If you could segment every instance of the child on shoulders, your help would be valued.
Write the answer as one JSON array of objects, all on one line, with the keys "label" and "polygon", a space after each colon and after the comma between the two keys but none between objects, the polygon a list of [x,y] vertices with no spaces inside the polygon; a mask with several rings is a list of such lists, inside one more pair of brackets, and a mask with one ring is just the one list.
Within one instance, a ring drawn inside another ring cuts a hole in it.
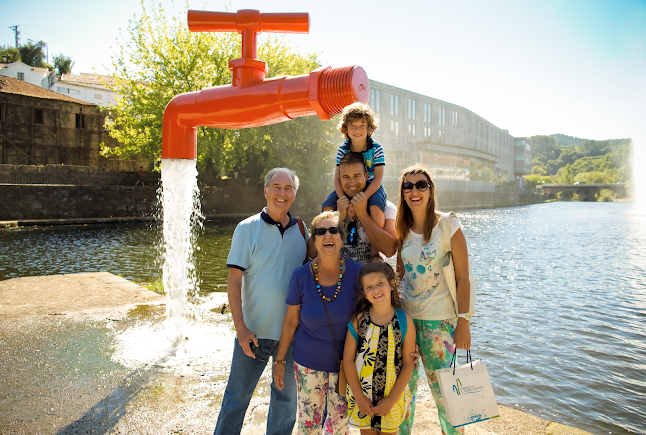
[{"label": "child on shoulders", "polygon": [[378,122],[369,106],[363,103],[354,103],[343,110],[341,120],[337,128],[344,136],[346,140],[339,148],[336,155],[335,186],[335,191],[331,193],[322,205],[323,210],[327,207],[337,211],[337,200],[345,196],[341,183],[339,169],[339,163],[343,155],[353,152],[362,153],[366,170],[369,174],[368,183],[364,193],[368,199],[368,209],[371,217],[380,228],[384,227],[385,222],[384,213],[387,198],[385,190],[382,185],[385,166],[385,156],[381,145],[371,137],[378,126]]}]

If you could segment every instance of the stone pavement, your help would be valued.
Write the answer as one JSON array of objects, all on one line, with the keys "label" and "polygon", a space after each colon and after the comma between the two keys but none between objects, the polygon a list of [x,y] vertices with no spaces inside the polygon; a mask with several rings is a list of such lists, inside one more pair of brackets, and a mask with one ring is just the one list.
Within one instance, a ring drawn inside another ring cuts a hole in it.
[{"label": "stone pavement", "polygon": [[[177,365],[124,363],[119,357],[117,338],[123,339],[135,329],[164,322],[164,298],[120,277],[104,272],[20,278],[0,282],[0,433],[5,434],[209,434],[213,431],[228,373],[228,365],[234,334],[229,313],[225,313],[226,294],[214,294],[201,316],[197,329],[189,333],[194,347],[220,347],[186,364]],[[491,435],[560,434],[585,435],[583,431],[533,416],[511,407],[499,406],[501,417],[465,427],[465,434]],[[243,434],[262,434],[266,420],[270,374],[268,369],[261,379],[245,419]],[[418,399],[414,434],[441,434],[434,404],[427,387],[420,386],[420,391],[427,389]],[[134,343],[139,348],[155,338],[144,328],[143,341]],[[210,331],[200,339],[196,331]],[[350,434],[359,435],[359,430],[351,429]]]}]

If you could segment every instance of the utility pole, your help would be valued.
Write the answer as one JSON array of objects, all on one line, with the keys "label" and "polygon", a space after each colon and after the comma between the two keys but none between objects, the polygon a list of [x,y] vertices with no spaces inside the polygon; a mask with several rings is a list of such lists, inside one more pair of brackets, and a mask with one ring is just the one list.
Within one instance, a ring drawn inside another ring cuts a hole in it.
[{"label": "utility pole", "polygon": [[18,48],[19,48],[19,38],[20,32],[18,29],[19,25],[15,25],[13,26],[8,27],[13,30],[15,34],[15,47]]}]

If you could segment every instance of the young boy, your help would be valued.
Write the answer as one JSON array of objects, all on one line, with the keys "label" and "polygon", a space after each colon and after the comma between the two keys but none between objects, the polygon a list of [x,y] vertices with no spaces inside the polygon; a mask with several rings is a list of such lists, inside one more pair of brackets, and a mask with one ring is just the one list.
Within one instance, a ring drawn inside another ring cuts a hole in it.
[{"label": "young boy", "polygon": [[337,128],[344,135],[346,140],[337,151],[335,177],[335,191],[331,193],[322,205],[323,210],[327,207],[337,210],[337,200],[345,196],[341,183],[339,169],[339,162],[343,155],[353,152],[362,153],[366,170],[369,174],[368,185],[364,193],[368,199],[368,209],[371,217],[379,227],[383,228],[385,223],[384,212],[386,205],[386,193],[382,184],[385,162],[384,152],[380,144],[370,137],[379,124],[370,108],[367,104],[355,103],[343,109],[341,120]]}]

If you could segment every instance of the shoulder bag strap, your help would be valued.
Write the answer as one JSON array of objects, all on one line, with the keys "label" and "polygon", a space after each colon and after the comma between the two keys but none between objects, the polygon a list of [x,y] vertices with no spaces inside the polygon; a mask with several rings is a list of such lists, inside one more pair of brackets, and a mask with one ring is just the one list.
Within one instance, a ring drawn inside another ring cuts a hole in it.
[{"label": "shoulder bag strap", "polygon": [[[336,341],[332,323],[330,314],[324,299],[320,298],[324,306],[328,319],[334,344],[336,356],[340,367],[340,360],[337,348],[337,343]],[[310,262],[310,268],[312,271],[312,266]]]},{"label": "shoulder bag strap", "polygon": [[297,216],[294,218],[296,219],[302,235],[304,240],[306,240],[305,230],[303,221],[302,221],[301,217]]},{"label": "shoulder bag strap", "polygon": [[445,251],[445,255],[450,255],[452,258],[452,254],[450,240],[451,236],[450,235],[450,218],[454,215],[453,211],[448,213],[442,213],[442,216],[440,224],[440,229],[442,236],[443,246]]}]

